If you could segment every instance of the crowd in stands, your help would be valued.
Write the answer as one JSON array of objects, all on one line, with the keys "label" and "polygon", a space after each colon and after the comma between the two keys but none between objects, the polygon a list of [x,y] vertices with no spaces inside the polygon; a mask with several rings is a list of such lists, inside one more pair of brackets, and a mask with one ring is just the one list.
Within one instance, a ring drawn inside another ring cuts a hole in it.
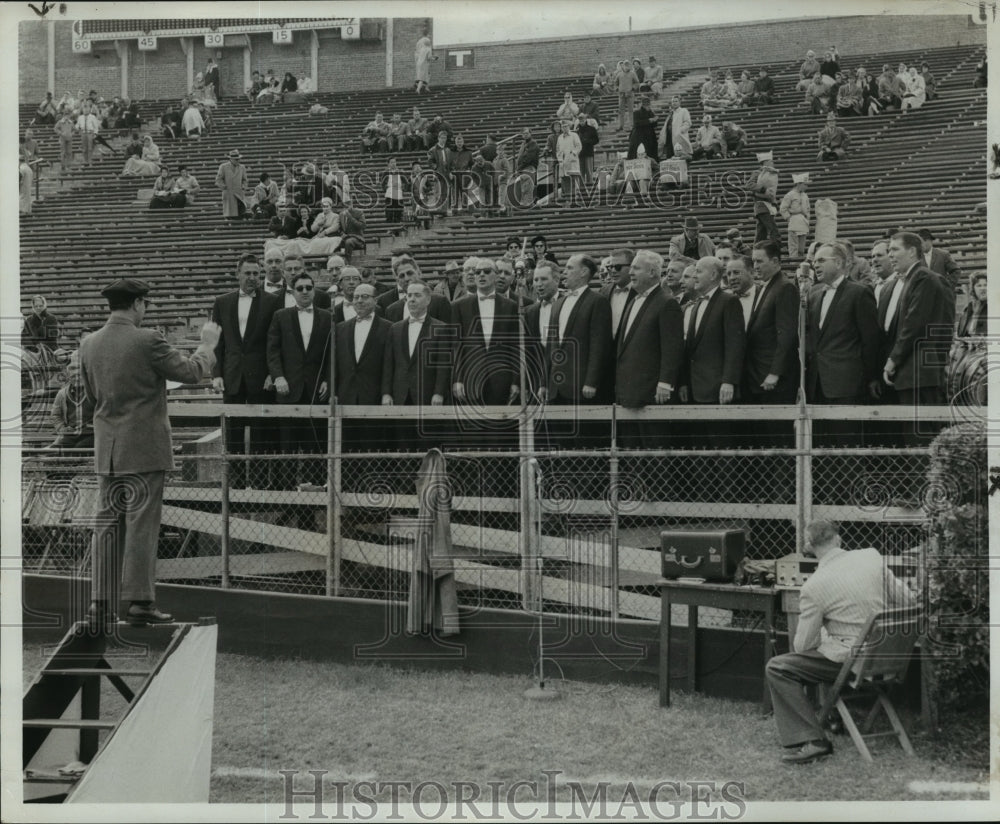
[{"label": "crowd in stands", "polygon": [[253,71],[251,84],[245,91],[248,101],[255,104],[274,104],[282,102],[288,103],[305,100],[315,91],[311,79],[303,73],[297,76],[290,72],[286,72],[280,79],[271,68],[262,77],[259,71]]}]

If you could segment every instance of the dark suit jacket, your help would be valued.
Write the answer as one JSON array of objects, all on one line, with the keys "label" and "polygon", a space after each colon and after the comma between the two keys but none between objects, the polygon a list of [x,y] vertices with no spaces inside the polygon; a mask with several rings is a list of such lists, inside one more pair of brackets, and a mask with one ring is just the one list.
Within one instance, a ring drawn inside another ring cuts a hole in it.
[{"label": "dark suit jacket", "polygon": [[[533,395],[537,395],[539,388],[548,386],[548,363],[546,347],[542,347],[542,333],[540,327],[540,314],[542,307],[541,302],[536,302],[525,308],[523,315],[525,326],[525,352],[526,376],[529,388]],[[551,324],[552,315],[550,310],[549,320]],[[552,310],[555,304],[556,300],[552,304]]]},{"label": "dark suit jacket", "polygon": [[[609,283],[601,287],[599,294],[610,302],[613,292],[615,284]],[[626,298],[626,305],[635,298],[636,293],[633,287],[629,286]],[[614,340],[617,340],[619,330],[612,328],[612,336]],[[625,315],[623,311],[620,323],[624,322]]]},{"label": "dark suit jacket", "polygon": [[780,271],[766,285],[746,328],[746,351],[744,371],[743,400],[755,395],[763,397],[764,393],[760,386],[768,374],[779,375],[779,380],[775,389],[767,394],[767,399],[777,403],[794,403],[799,380],[798,331],[799,290]]},{"label": "dark suit jacket", "polygon": [[391,325],[383,362],[381,394],[391,396],[395,405],[430,405],[434,394],[447,398],[451,374],[450,363],[451,341],[446,334],[447,325],[428,315],[421,329],[412,357],[409,352],[408,320],[399,321]]},{"label": "dark suit jacket", "polygon": [[384,317],[385,311],[396,302],[401,300],[397,287],[394,284],[392,287],[379,294],[376,299],[376,311]]},{"label": "dark suit jacket", "polygon": [[697,403],[718,404],[721,384],[730,383],[738,394],[746,344],[741,304],[738,298],[718,288],[709,300],[696,334],[693,328],[698,306],[693,305],[685,335],[685,355],[680,384],[689,387],[691,400]]},{"label": "dark suit jacket", "polygon": [[549,358],[548,389],[550,402],[564,401],[582,403],[589,402],[582,395],[583,385],[602,389],[607,381],[606,359],[611,343],[611,314],[609,302],[591,289],[584,289],[568,316],[563,340],[559,341],[559,325],[566,297],[559,298],[553,306],[549,330],[549,342],[547,353]]},{"label": "dark suit jacket", "polygon": [[[677,389],[683,355],[682,311],[676,301],[666,297],[661,288],[655,287],[640,307],[627,334],[622,330],[617,343],[616,386],[615,398],[617,403],[628,408],[639,408],[654,403],[657,383],[664,382]],[[626,320],[631,309],[631,301],[624,313]]]},{"label": "dark suit jacket", "polygon": [[873,292],[863,285],[844,278],[834,294],[821,330],[819,325],[822,305],[827,289],[816,289],[809,294],[807,317],[807,396],[810,401],[816,399],[819,389],[827,399],[862,400],[866,395],[866,385],[879,377],[884,361],[879,361],[881,341]]},{"label": "dark suit jacket", "polygon": [[890,353],[896,334],[899,316],[898,306],[887,331],[885,328],[885,324],[892,292],[899,277],[895,274],[886,280],[879,294],[877,305],[877,321],[880,337],[879,366],[880,373]]},{"label": "dark suit jacket", "polygon": [[[314,289],[314,298],[313,305],[317,308],[325,309],[329,311],[332,309],[332,299],[330,295],[326,290],[318,287]],[[282,288],[281,292],[267,293],[279,299],[279,309],[284,307],[286,288]]]},{"label": "dark suit jacket", "polygon": [[283,376],[289,385],[289,394],[277,396],[277,402],[288,404],[315,404],[323,402],[318,399],[318,386],[325,381],[329,382],[329,357],[332,327],[332,316],[328,310],[314,308],[314,320],[308,349],[305,348],[298,320],[298,309],[294,307],[277,310],[274,315],[268,334],[267,349],[267,361],[272,381]]},{"label": "dark suit jacket", "polygon": [[945,365],[954,324],[954,299],[949,300],[947,282],[918,262],[907,275],[897,307],[896,331],[889,354],[896,368],[894,385],[897,390],[939,386],[945,386]]},{"label": "dark suit jacket", "polygon": [[493,328],[489,348],[485,343],[477,293],[460,299],[452,304],[452,320],[457,332],[454,382],[463,382],[468,403],[494,405],[508,404],[511,385],[519,385],[519,317],[516,303],[501,296],[496,296]]},{"label": "dark suit jacket", "polygon": [[274,314],[283,305],[277,297],[264,293],[261,288],[252,301],[245,336],[240,336],[238,316],[239,289],[218,297],[213,301],[212,320],[221,326],[219,341],[215,349],[216,362],[212,372],[213,377],[222,377],[225,384],[225,395],[238,395],[243,388],[249,403],[265,402],[263,384],[268,375],[267,352],[267,336]]},{"label": "dark suit jacket", "polygon": [[446,147],[443,149],[436,145],[427,152],[427,159],[428,165],[442,175],[449,176],[453,170],[454,156],[455,153],[450,149]]},{"label": "dark suit jacket", "polygon": [[951,286],[953,290],[957,288],[960,282],[961,276],[961,270],[947,251],[934,247],[931,252],[931,260],[928,268],[933,272],[945,278]]},{"label": "dark suit jacket", "polygon": [[336,395],[337,403],[351,405],[376,405],[381,403],[383,369],[392,323],[374,315],[368,336],[359,359],[355,349],[355,334],[356,318],[337,324],[335,331],[335,363]]},{"label": "dark suit jacket", "polygon": [[[429,316],[446,323],[451,323],[451,302],[441,295],[432,293],[430,303],[427,312]],[[396,300],[385,309],[384,314],[385,319],[392,323],[403,320],[405,300]],[[375,310],[378,314],[378,306]]]}]

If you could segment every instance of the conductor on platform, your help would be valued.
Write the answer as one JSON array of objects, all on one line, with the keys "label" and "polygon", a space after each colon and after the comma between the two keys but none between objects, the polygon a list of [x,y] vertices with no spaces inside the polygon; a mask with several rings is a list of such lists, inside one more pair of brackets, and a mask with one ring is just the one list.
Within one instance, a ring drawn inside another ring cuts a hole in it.
[{"label": "conductor on platform", "polygon": [[172,616],[158,610],[154,603],[155,570],[165,474],[173,468],[171,431],[166,406],[166,380],[195,384],[210,374],[221,327],[209,321],[202,328],[200,345],[189,358],[172,348],[158,331],[140,328],[149,304],[149,283],[135,279],[121,279],[102,290],[112,312],[103,328],[85,338],[80,349],[80,364],[86,394],[94,406],[95,470],[99,480],[99,497],[92,556],[92,602],[88,616],[91,626],[101,630],[114,621],[119,599],[131,602],[125,619],[134,626],[172,622]]}]

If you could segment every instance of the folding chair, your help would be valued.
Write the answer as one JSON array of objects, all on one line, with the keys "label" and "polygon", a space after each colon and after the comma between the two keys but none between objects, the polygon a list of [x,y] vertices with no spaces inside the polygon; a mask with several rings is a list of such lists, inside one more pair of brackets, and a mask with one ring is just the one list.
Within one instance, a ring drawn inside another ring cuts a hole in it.
[{"label": "folding chair", "polygon": [[[873,760],[865,739],[888,736],[895,736],[906,754],[912,756],[914,752],[909,739],[887,692],[892,686],[903,681],[919,632],[919,610],[911,608],[884,610],[872,617],[841,669],[835,682],[823,689],[824,697],[818,718],[822,724],[835,706],[860,755],[870,764]],[[872,697],[874,694],[875,699],[859,729],[845,701]],[[881,708],[888,719],[891,729],[883,732],[870,732]]]}]

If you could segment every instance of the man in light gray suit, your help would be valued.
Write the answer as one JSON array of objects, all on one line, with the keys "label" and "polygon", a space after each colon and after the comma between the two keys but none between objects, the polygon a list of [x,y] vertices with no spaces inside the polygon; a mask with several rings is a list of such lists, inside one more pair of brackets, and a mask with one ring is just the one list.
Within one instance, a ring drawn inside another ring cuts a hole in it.
[{"label": "man in light gray suit", "polygon": [[120,598],[131,601],[126,620],[134,626],[172,622],[172,617],[154,606],[155,567],[165,473],[173,467],[171,432],[166,405],[166,380],[195,384],[211,373],[220,325],[207,321],[202,328],[200,345],[190,358],[171,348],[159,331],[140,328],[148,306],[149,283],[135,279],[121,279],[108,286],[101,293],[108,301],[111,315],[103,328],[85,338],[80,349],[81,369],[86,395],[94,405],[95,469],[99,479],[99,501],[95,527],[92,564],[92,601],[88,617],[92,628],[103,631],[115,620],[115,609]]}]

